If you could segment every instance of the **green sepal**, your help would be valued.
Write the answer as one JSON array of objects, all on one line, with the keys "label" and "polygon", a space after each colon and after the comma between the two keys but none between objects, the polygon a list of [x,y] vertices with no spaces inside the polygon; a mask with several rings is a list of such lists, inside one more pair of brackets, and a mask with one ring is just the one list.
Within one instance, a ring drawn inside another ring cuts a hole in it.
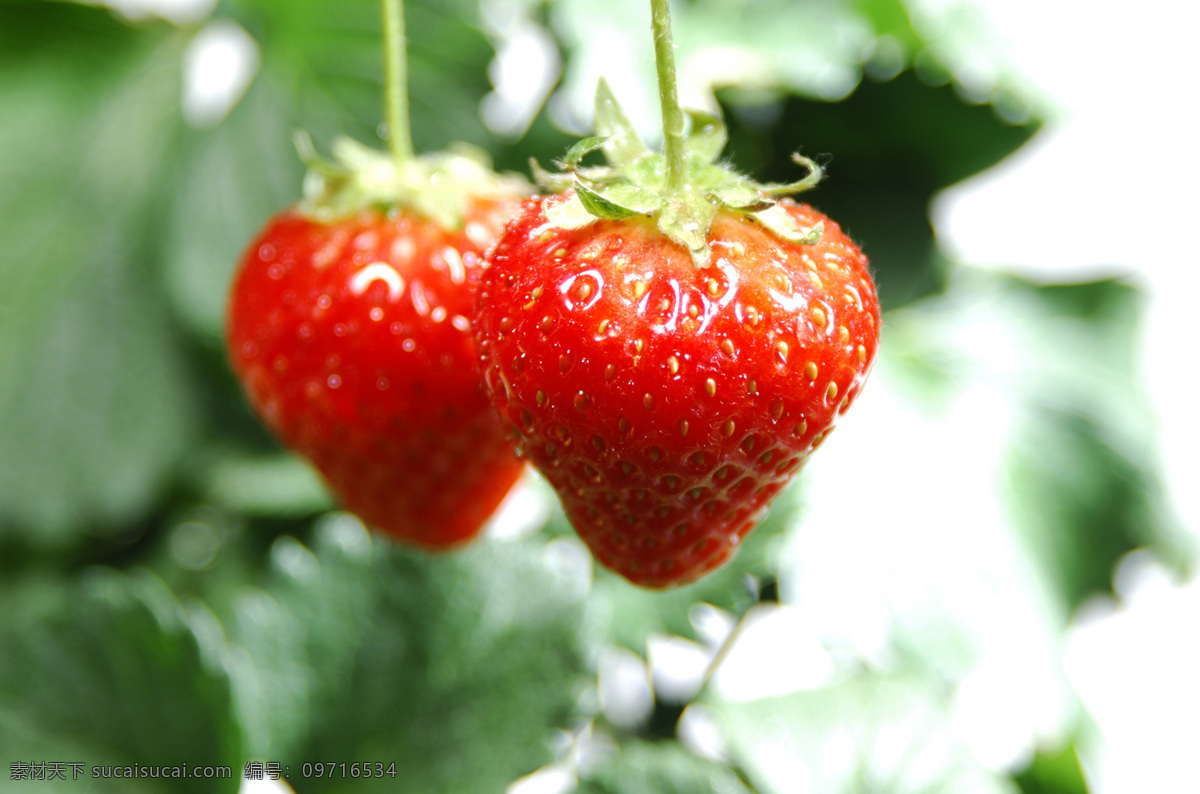
[{"label": "green sepal", "polygon": [[580,139],[570,147],[562,160],[558,163],[565,171],[572,172],[576,171],[581,160],[588,154],[604,147],[604,139],[597,136]]},{"label": "green sepal", "polygon": [[715,163],[726,146],[728,139],[726,126],[719,116],[698,110],[684,109],[691,121],[691,130],[685,141],[688,158],[694,158],[706,163]]},{"label": "green sepal", "polygon": [[736,211],[750,213],[766,210],[775,205],[775,201],[744,181],[736,181],[726,183],[710,191],[709,195],[720,204]]},{"label": "green sepal", "polygon": [[298,157],[309,171],[315,171],[323,175],[333,178],[340,176],[348,176],[348,170],[343,166],[321,157],[317,152],[310,136],[306,130],[300,129],[293,132],[293,145],[296,150]]},{"label": "green sepal", "polygon": [[750,213],[751,217],[783,239],[794,243],[810,245],[818,243],[823,233],[823,223],[819,223],[811,227],[806,227],[800,224],[783,208],[777,204],[763,211]]},{"label": "green sepal", "polygon": [[304,182],[304,198],[299,207],[302,212],[318,220],[326,222],[351,215],[369,207],[410,209],[428,217],[445,228],[452,229],[461,227],[468,201],[474,197],[526,195],[534,192],[526,181],[514,175],[498,175],[492,171],[490,158],[480,149],[459,143],[444,151],[420,155],[398,165],[391,155],[371,148],[347,137],[339,137],[332,143],[332,159],[321,158],[306,133],[294,136],[298,154],[308,168]]},{"label": "green sepal", "polygon": [[769,195],[788,195],[809,190],[816,186],[824,176],[823,171],[816,162],[796,152],[791,155],[792,161],[807,170],[806,176],[800,180],[789,183],[767,183],[760,186],[761,191]]},{"label": "green sepal", "polygon": [[634,183],[625,182],[604,186],[603,194],[606,199],[630,211],[634,214],[653,215],[658,209],[662,200],[660,195],[653,191],[644,188]]},{"label": "green sepal", "polygon": [[555,193],[562,192],[574,185],[574,176],[570,173],[555,173],[542,168],[535,158],[530,158],[530,170],[536,184],[544,190]]},{"label": "green sepal", "polygon": [[710,249],[707,243],[707,234],[713,218],[720,207],[717,203],[704,197],[692,197],[693,200],[665,200],[661,207],[658,220],[658,228],[663,234],[687,247],[696,268],[704,267],[710,256]]},{"label": "green sepal", "polygon": [[[775,202],[774,196],[799,192],[818,184],[822,174],[818,164],[798,154],[792,160],[808,171],[804,178],[788,184],[758,184],[718,161],[728,136],[721,117],[700,111],[688,111],[692,125],[684,143],[686,186],[672,193],[667,193],[665,156],[647,150],[604,79],[599,80],[595,104],[595,136],[577,141],[558,164],[566,173],[552,174],[531,160],[532,173],[541,186],[556,193],[574,187],[575,196],[546,210],[549,222],[561,228],[578,228],[597,218],[622,219],[640,215],[657,218],[658,230],[687,249],[697,267],[705,266],[711,253],[706,239],[714,216],[723,209],[747,215],[784,240],[810,245],[821,239],[822,226],[804,227]],[[600,148],[609,164],[601,166],[580,166],[583,157]]]},{"label": "green sepal", "polygon": [[576,229],[587,225],[598,219],[595,215],[589,212],[583,204],[578,195],[573,195],[568,201],[552,204],[548,203],[544,205],[547,221],[554,226],[561,229]]},{"label": "green sepal", "polygon": [[653,154],[639,138],[634,127],[624,112],[605,80],[601,78],[598,84],[595,100],[594,113],[594,126],[596,134],[604,140],[603,148],[606,159],[614,166],[619,167],[632,164]]},{"label": "green sepal", "polygon": [[575,187],[576,195],[586,210],[591,214],[599,218],[617,220],[627,218],[639,214],[637,211],[610,200],[600,193],[590,188],[581,181],[576,180]]},{"label": "green sepal", "polygon": [[[573,174],[591,184],[596,185],[603,185],[618,184],[627,182],[631,179],[623,170],[619,170],[609,166],[593,166],[591,167],[582,167],[575,170]],[[655,160],[656,156],[652,155],[639,162],[643,163]],[[631,170],[636,170],[637,166],[632,166]]]}]

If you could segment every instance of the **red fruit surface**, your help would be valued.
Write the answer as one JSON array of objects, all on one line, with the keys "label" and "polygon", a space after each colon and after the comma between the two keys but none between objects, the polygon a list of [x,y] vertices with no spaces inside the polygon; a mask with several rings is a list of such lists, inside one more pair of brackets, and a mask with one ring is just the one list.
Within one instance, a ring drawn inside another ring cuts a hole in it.
[{"label": "red fruit surface", "polygon": [[472,539],[521,473],[521,466],[481,387],[470,321],[483,253],[518,206],[518,200],[477,200],[470,203],[462,228],[450,231],[418,213],[369,209],[342,220],[319,222],[291,209],[274,218],[245,253],[234,283],[228,317],[228,352],[235,371],[256,411],[284,444],[310,459],[326,478],[341,503],[376,528],[415,545],[434,550]]},{"label": "red fruit surface", "polygon": [[834,222],[807,205],[779,202],[804,228],[823,223],[821,239],[813,245],[786,242],[751,219],[723,209],[714,219],[708,237],[712,256],[698,269],[684,247],[660,234],[653,219],[598,220],[573,230],[548,223],[545,209],[566,196],[530,200],[496,245],[480,285],[476,332],[486,382],[495,405],[520,437],[525,454],[555,488],[575,529],[601,563],[639,585],[657,588],[685,584],[722,565],[859,394],[876,354],[880,324],[878,298],[863,254]]}]

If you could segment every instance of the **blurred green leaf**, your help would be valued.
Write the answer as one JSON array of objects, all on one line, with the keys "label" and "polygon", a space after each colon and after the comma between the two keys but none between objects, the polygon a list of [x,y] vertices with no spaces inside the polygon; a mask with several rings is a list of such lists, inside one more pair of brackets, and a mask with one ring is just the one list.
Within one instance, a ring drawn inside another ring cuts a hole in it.
[{"label": "blurred green leaf", "polygon": [[1016,794],[1011,784],[981,768],[950,732],[944,699],[933,685],[914,678],[889,678],[861,675],[830,687],[744,703],[722,703],[715,706],[724,720],[731,756],[749,773],[758,792],[820,791],[830,794],[893,794],[945,792],[983,794]]},{"label": "blurred green leaf", "polygon": [[[297,122],[313,133],[319,144],[326,144],[334,135],[345,134],[371,146],[383,146],[376,133],[382,120],[382,51],[379,0],[352,0],[335,4],[314,0],[294,0],[285,4],[263,0],[231,0],[227,7],[229,15],[248,29],[263,49],[263,76],[273,91],[279,92],[294,111]],[[477,5],[463,0],[411,0],[405,3],[412,133],[417,151],[439,151],[457,140],[487,146],[490,142],[478,112],[478,101],[488,92],[487,67],[494,53],[488,40],[475,24]]]},{"label": "blurred green leaf", "polygon": [[1142,297],[1136,289],[1116,279],[1075,285],[1040,286],[1014,280],[1009,317],[1032,331],[1026,338],[1029,376],[1025,381],[1027,407],[1012,443],[1008,462],[1011,498],[1016,526],[1047,568],[1066,603],[1074,609],[1092,595],[1111,592],[1111,572],[1124,553],[1143,545],[1153,546],[1167,558],[1177,558],[1182,552],[1174,526],[1164,511],[1154,468],[1153,418],[1142,391],[1129,373],[1135,372]]},{"label": "blurred green leaf", "polygon": [[1018,524],[1040,563],[1047,566],[1064,602],[1073,610],[1093,595],[1111,593],[1113,569],[1120,558],[1133,549],[1156,541],[1162,522],[1149,498],[1152,484],[1145,471],[1121,455],[1105,440],[1105,428],[1078,414],[1042,408],[1027,418],[1013,444],[1009,463]]},{"label": "blurred green leaf", "polygon": [[[703,89],[739,84],[815,98],[838,99],[851,92],[861,77],[861,55],[873,32],[851,3],[832,2],[798,3],[787,0],[699,0],[672,6],[672,27],[679,72],[691,87]],[[637,89],[625,82],[620,99],[643,133],[659,130],[649,7],[645,0],[613,0],[603,5],[583,0],[560,0],[552,4],[553,27],[569,53],[563,82],[577,111],[588,107],[597,76],[607,74],[610,79],[635,72]]]},{"label": "blurred green leaf", "polygon": [[292,109],[266,82],[259,80],[223,122],[213,129],[189,130],[181,137],[180,170],[165,243],[165,280],[177,315],[211,347],[224,351],[224,327],[227,298],[235,267],[268,218],[299,199],[303,168],[291,141],[296,124]]},{"label": "blurred green leaf", "polygon": [[741,55],[728,61],[724,70],[711,70],[708,76],[714,88],[743,82],[762,87],[777,88],[812,98],[837,99],[852,91],[861,76],[861,50],[873,33],[852,3],[798,3],[787,0],[748,2],[741,0],[700,0],[678,14],[674,22],[684,70],[707,58],[730,57],[731,50]]},{"label": "blurred green leaf", "polygon": [[246,516],[300,517],[331,509],[333,502],[327,486],[316,469],[304,459],[291,453],[248,456],[227,453],[214,456],[200,476],[202,493],[207,501]]},{"label": "blurred green leaf", "polygon": [[625,794],[629,792],[643,792],[657,794],[749,794],[753,790],[746,787],[733,770],[724,765],[695,756],[674,741],[651,743],[639,741],[630,741],[623,744],[619,752],[607,758],[596,768],[591,770],[584,776],[576,790],[577,794]]},{"label": "blurred green leaf", "polygon": [[796,169],[789,156],[797,150],[826,164],[827,177],[815,190],[800,197],[833,217],[861,246],[870,259],[884,308],[892,308],[944,289],[944,275],[927,212],[930,199],[939,190],[995,164],[1027,141],[1038,129],[1036,121],[1017,126],[1001,119],[990,105],[965,105],[950,85],[929,86],[909,70],[886,82],[866,80],[843,102],[827,103],[789,97],[762,104],[761,98],[733,89],[721,93],[721,101],[730,107],[730,157],[741,168],[771,180],[793,179]]},{"label": "blurred green leaf", "polygon": [[0,118],[0,182],[17,188],[0,194],[0,214],[6,229],[0,263],[0,415],[4,415],[4,433],[0,437],[0,536],[14,525],[32,542],[50,544],[82,529],[108,529],[134,521],[159,497],[176,461],[187,449],[195,423],[186,370],[168,316],[161,310],[155,276],[148,266],[156,227],[156,187],[162,174],[170,171],[166,147],[177,118],[181,40],[158,29],[137,32],[116,24],[105,11],[60,4],[16,4],[0,7],[0,27],[7,36],[41,42],[41,47],[16,46],[0,86],[0,105],[21,109]]},{"label": "blurred green leaf", "polygon": [[319,758],[396,763],[404,779],[295,781],[296,791],[394,791],[399,785],[417,791],[492,791],[554,759],[546,741],[569,719],[588,679],[581,634],[582,595],[579,584],[554,569],[551,546],[538,540],[521,545],[485,541],[458,553],[435,557],[406,551],[381,538],[372,539],[355,519],[337,515],[322,525],[313,551],[286,537],[278,541],[272,555],[276,572],[264,591],[245,592],[231,624],[233,666],[254,756],[298,765]]},{"label": "blurred green leaf", "polygon": [[856,0],[852,5],[856,11],[869,21],[877,37],[890,39],[900,50],[893,56],[900,65],[905,62],[909,56],[918,51],[922,43],[919,35],[913,26],[906,4],[901,0]]},{"label": "blurred green leaf", "polygon": [[1045,286],[1000,274],[962,268],[946,294],[889,315],[888,363],[896,363],[904,384],[932,415],[946,414],[955,394],[974,389],[994,390],[1011,413],[995,416],[1008,435],[996,464],[1002,476],[996,486],[1008,514],[1004,518],[1023,543],[1066,615],[1091,595],[1110,592],[1113,567],[1126,551],[1150,545],[1164,559],[1178,561],[1187,557],[1188,547],[1165,505],[1156,469],[1153,414],[1142,389],[1135,379],[1143,298],[1137,289],[1117,279],[1089,283]]},{"label": "blurred green leaf", "polygon": [[1084,779],[1077,752],[1073,744],[1068,744],[1056,751],[1039,752],[1027,768],[1013,778],[1023,794],[1088,794],[1088,787]]},{"label": "blurred green leaf", "polygon": [[[91,569],[77,585],[35,580],[5,587],[0,597],[5,605],[0,613],[0,744],[6,761],[68,761],[84,763],[93,792],[236,792],[240,778],[240,732],[233,718],[230,684],[226,674],[209,666],[180,606],[161,583],[146,572],[128,576],[109,569]],[[91,780],[92,766],[162,765],[231,766],[234,775],[224,780],[198,779],[156,780]],[[72,781],[69,769],[66,781],[35,785],[39,790],[78,791],[84,782]]]}]

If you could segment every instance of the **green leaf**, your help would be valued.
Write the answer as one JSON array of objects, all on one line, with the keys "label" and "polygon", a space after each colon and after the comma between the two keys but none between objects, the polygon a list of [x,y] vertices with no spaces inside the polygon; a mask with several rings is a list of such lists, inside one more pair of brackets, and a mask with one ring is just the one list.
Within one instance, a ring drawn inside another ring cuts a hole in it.
[{"label": "green leaf", "polygon": [[884,38],[893,41],[900,50],[898,54],[902,57],[916,51],[922,44],[921,38],[914,28],[909,10],[904,0],[854,0],[852,7],[869,22],[877,37]]},{"label": "green leaf", "polygon": [[1040,286],[1012,278],[1004,285],[1008,321],[1017,327],[1041,329],[1028,338],[1021,336],[1025,374],[1020,380],[1024,405],[1006,456],[1010,501],[1015,528],[1049,574],[1064,602],[1073,610],[1093,595],[1111,593],[1113,568],[1125,553],[1140,546],[1151,546],[1166,559],[1184,559],[1190,549],[1165,506],[1156,470],[1153,414],[1137,382],[1129,373],[1137,371],[1139,329],[1143,323],[1144,297],[1136,287],[1115,279],[1072,285]]},{"label": "green leaf", "polygon": [[979,794],[1016,794],[1010,783],[982,768],[953,734],[947,714],[948,708],[935,685],[916,679],[861,675],[831,687],[743,703],[720,703],[714,707],[723,720],[730,753],[761,791],[877,792],[927,794],[934,792],[975,792]]},{"label": "green leaf", "polygon": [[1088,787],[1084,778],[1076,749],[1073,744],[1067,744],[1057,751],[1040,751],[1025,770],[1014,776],[1014,780],[1023,794],[1088,794]]},{"label": "green leaf", "polygon": [[630,741],[623,744],[617,753],[607,758],[596,768],[592,769],[585,775],[576,791],[580,794],[624,794],[628,792],[653,792],[657,794],[710,794],[716,790],[725,794],[752,794],[750,790],[729,767],[694,755],[674,741],[651,743],[639,741]]},{"label": "green leaf", "polygon": [[140,518],[162,493],[175,465],[190,444],[194,424],[188,378],[170,320],[162,309],[153,268],[162,176],[170,172],[166,149],[178,120],[181,38],[156,27],[133,30],[118,25],[105,10],[45,3],[26,17],[26,3],[0,7],[0,29],[29,37],[8,59],[21,59],[0,84],[0,105],[24,109],[0,119],[0,181],[13,188],[0,193],[0,284],[0,414],[5,417],[0,443],[0,534],[15,531],[37,545],[62,543],[85,529],[109,531]]},{"label": "green leaf", "polygon": [[[1022,379],[1025,404],[1006,460],[1014,523],[1070,608],[1078,607],[1092,595],[1110,593],[1113,568],[1126,551],[1148,545],[1165,559],[1184,559],[1194,552],[1165,506],[1156,466],[1153,414],[1137,381],[1128,374],[1137,370],[1139,329],[1143,323],[1144,297],[1135,286],[1113,279],[1081,284],[1042,286],[1015,279],[1008,281],[1006,300],[1010,321],[1019,327],[1041,329],[1022,352],[1027,374]],[[1039,340],[1054,339],[1052,346]]]},{"label": "green leaf", "polygon": [[1009,468],[1017,509],[1017,523],[1037,559],[1046,566],[1065,603],[1074,610],[1092,596],[1111,592],[1111,575],[1119,559],[1133,549],[1156,541],[1155,530],[1160,523],[1146,497],[1152,484],[1138,468],[1105,441],[1105,429],[1079,414],[1038,409],[1022,424],[1012,445]]},{"label": "green leaf", "polygon": [[635,129],[622,109],[607,82],[602,78],[599,82],[596,90],[594,128],[597,136],[603,138],[605,156],[611,164],[618,165],[632,164],[649,155],[649,151],[639,138]]},{"label": "green leaf", "polygon": [[[382,538],[371,539],[356,519],[338,515],[323,524],[313,551],[286,537],[277,542],[272,555],[276,572],[264,591],[247,591],[239,601],[231,630],[235,676],[255,756],[298,764],[320,758],[395,761],[405,787],[420,791],[494,791],[554,759],[546,741],[557,727],[567,723],[587,670],[581,650],[582,594],[577,582],[554,569],[556,541],[515,544],[481,542],[458,554],[437,557],[406,551]],[[371,781],[311,780],[306,791],[395,791],[401,780],[385,778]]]},{"label": "green leaf", "polygon": [[1067,615],[1094,595],[1110,593],[1114,564],[1131,549],[1149,545],[1164,560],[1185,560],[1195,552],[1167,508],[1158,475],[1153,413],[1135,378],[1144,295],[1131,285],[1115,279],[1082,284],[1043,286],[1015,278],[966,269],[958,273],[948,295],[889,314],[888,360],[900,365],[896,372],[932,415],[953,414],[954,395],[981,388],[999,391],[1012,413],[998,418],[1008,430],[996,451],[1007,523],[1031,559],[1046,591]]},{"label": "green leaf", "polygon": [[[233,720],[230,682],[225,673],[210,664],[182,609],[159,580],[144,572],[131,576],[106,569],[93,569],[75,586],[35,580],[5,587],[0,597],[6,606],[0,612],[0,741],[5,761],[69,761],[83,763],[93,791],[103,792],[237,792],[240,781],[240,733]],[[110,780],[90,779],[93,766],[180,766],[230,766],[233,775],[223,779],[170,779]],[[72,779],[68,769],[66,781],[35,785],[40,790],[69,792],[87,784]]]}]

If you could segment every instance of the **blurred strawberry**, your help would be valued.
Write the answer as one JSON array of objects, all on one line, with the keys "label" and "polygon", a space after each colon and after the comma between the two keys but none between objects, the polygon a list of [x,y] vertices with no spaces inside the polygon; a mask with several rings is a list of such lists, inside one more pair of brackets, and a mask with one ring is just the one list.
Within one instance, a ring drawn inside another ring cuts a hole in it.
[{"label": "blurred strawberry", "polygon": [[[233,287],[229,309],[228,344],[230,360],[253,406],[283,443],[313,461],[342,503],[370,524],[398,538],[431,549],[471,539],[520,475],[521,467],[480,386],[470,322],[482,255],[519,203],[520,188],[485,173],[464,185],[460,217],[434,217],[439,209],[410,200],[383,209],[369,195],[349,202],[343,192],[334,203],[320,197],[273,218],[246,252]],[[463,161],[454,164],[460,178],[466,169]]]}]

